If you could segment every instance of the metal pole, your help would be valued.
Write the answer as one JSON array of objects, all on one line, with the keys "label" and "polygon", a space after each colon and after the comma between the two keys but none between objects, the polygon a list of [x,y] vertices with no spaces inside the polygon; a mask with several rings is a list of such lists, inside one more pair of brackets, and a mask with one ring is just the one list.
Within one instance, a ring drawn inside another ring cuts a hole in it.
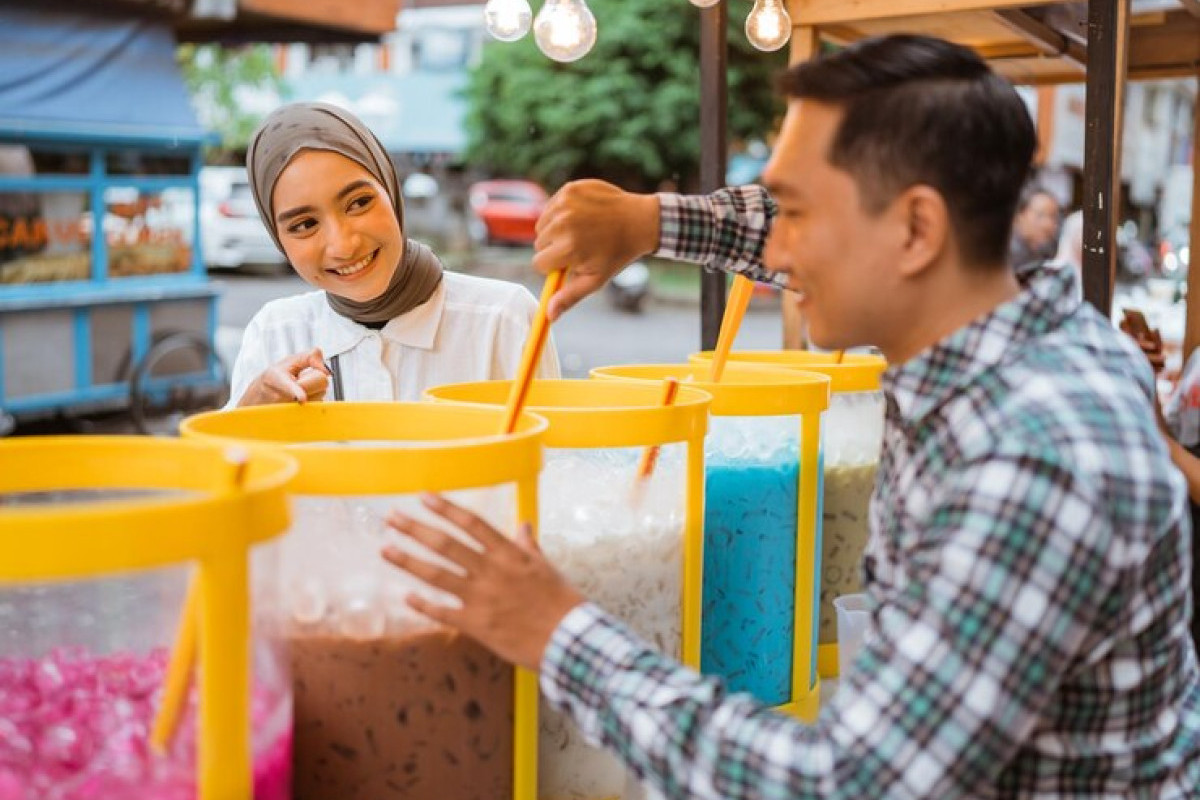
[{"label": "metal pole", "polygon": [[1116,266],[1116,227],[1119,223],[1121,192],[1120,161],[1122,142],[1124,86],[1126,77],[1126,54],[1129,0],[1091,0],[1088,4],[1088,63],[1086,75],[1085,148],[1083,199],[1083,296],[1107,317],[1111,312]]},{"label": "metal pole", "polygon": [[[701,143],[700,192],[709,193],[725,185],[727,135],[727,44],[726,39],[727,21],[725,1],[700,11],[701,25],[700,48],[700,125]],[[726,273],[705,271],[702,275],[701,288],[701,349],[713,349],[716,345],[726,301]]]}]

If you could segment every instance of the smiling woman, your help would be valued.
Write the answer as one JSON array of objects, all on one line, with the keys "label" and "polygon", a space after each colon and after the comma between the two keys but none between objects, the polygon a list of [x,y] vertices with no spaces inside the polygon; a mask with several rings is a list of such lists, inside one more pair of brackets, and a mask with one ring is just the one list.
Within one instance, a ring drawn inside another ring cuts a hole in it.
[{"label": "smiling woman", "polygon": [[[318,291],[270,302],[250,322],[233,372],[231,405],[251,405],[325,398],[359,400],[418,400],[425,389],[437,384],[513,377],[536,306],[533,296],[520,285],[444,272],[439,260],[428,247],[405,237],[403,202],[393,164],[375,135],[350,113],[325,103],[299,103],[281,107],[264,121],[248,148],[247,165],[256,206],[265,226],[298,275]],[[552,344],[546,348],[538,377],[558,377],[557,358]]]}]

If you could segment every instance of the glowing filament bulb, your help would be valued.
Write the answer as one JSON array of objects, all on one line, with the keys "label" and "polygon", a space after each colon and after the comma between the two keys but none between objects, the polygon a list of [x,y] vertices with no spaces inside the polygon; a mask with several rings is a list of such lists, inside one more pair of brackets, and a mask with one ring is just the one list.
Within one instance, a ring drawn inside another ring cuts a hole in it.
[{"label": "glowing filament bulb", "polygon": [[584,0],[546,0],[534,23],[534,34],[539,49],[551,59],[565,63],[572,62],[586,55],[595,43],[597,30],[595,18]]},{"label": "glowing filament bulb", "polygon": [[532,21],[532,9],[527,0],[488,0],[484,10],[486,31],[498,41],[511,42],[520,39],[529,31]]},{"label": "glowing filament bulb", "polygon": [[791,19],[780,0],[757,0],[746,21],[745,32],[752,45],[758,49],[769,52],[780,49],[789,40],[791,32]]}]

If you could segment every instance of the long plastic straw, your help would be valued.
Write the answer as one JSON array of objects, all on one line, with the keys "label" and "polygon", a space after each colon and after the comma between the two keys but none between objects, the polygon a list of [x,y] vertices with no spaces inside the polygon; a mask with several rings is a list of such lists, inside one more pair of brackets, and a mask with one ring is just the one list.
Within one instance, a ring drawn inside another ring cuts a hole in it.
[{"label": "long plastic straw", "polygon": [[565,275],[565,270],[560,269],[549,274],[545,280],[538,308],[531,327],[522,356],[517,375],[513,382],[506,405],[502,433],[511,433],[515,430],[518,419],[527,399],[535,370],[547,340],[550,326],[547,311],[550,300],[561,288]]},{"label": "long plastic straw", "polygon": [[[638,477],[641,482],[648,479],[652,474],[656,465],[660,449],[659,445],[653,445],[645,447],[640,460],[638,470]],[[675,378],[669,377],[664,380],[664,391],[661,404],[664,408],[672,405],[678,392],[680,382]]]},{"label": "long plastic straw", "polygon": [[716,348],[713,355],[710,381],[716,383],[721,380],[729,354],[749,304],[753,290],[753,283],[746,277],[739,275],[734,280],[726,306]]}]

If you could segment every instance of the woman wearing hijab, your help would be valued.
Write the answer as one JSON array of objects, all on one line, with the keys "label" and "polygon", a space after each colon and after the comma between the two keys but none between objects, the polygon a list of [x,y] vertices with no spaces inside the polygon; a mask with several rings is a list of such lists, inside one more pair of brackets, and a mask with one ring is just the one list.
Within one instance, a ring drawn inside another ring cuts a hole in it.
[{"label": "woman wearing hijab", "polygon": [[[514,377],[537,304],[530,292],[516,284],[447,272],[429,248],[405,236],[403,204],[395,168],[375,135],[349,112],[324,103],[295,103],[272,112],[252,138],[247,155],[247,166],[254,199],[262,220],[295,272],[318,291],[268,302],[248,325],[233,371],[230,405],[241,406],[324,398],[368,401],[419,400],[425,388],[446,383]],[[558,361],[551,341],[539,366],[538,377],[559,377]]]}]

